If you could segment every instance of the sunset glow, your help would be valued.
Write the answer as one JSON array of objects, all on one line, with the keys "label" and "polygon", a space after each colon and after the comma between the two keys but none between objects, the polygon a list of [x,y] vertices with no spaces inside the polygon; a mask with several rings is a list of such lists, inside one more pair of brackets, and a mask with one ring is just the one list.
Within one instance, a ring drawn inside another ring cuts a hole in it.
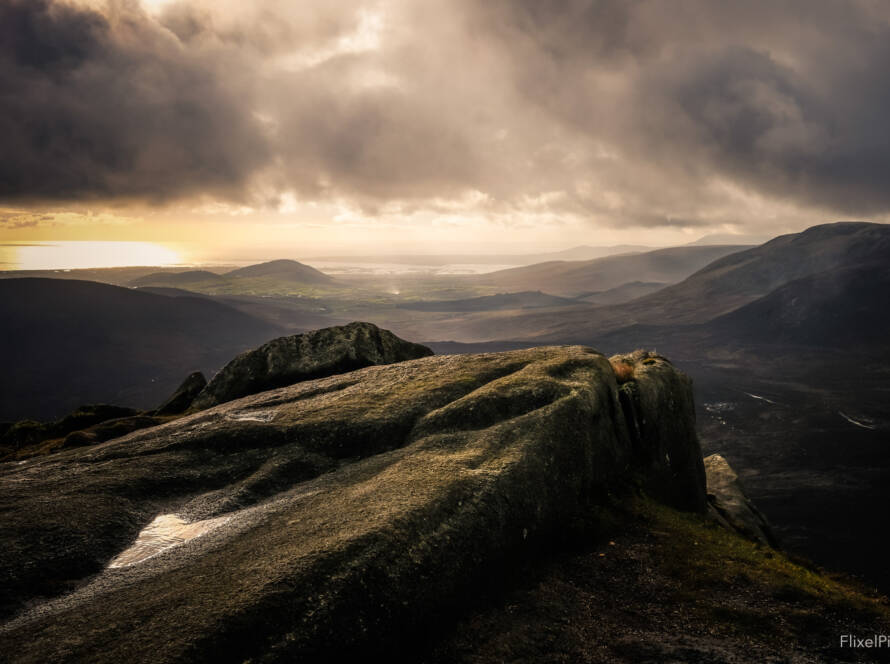
[{"label": "sunset glow", "polygon": [[30,270],[100,268],[135,266],[172,266],[182,263],[182,257],[177,251],[169,247],[147,242],[82,241],[65,241],[51,243],[11,244],[0,246],[0,269]]}]

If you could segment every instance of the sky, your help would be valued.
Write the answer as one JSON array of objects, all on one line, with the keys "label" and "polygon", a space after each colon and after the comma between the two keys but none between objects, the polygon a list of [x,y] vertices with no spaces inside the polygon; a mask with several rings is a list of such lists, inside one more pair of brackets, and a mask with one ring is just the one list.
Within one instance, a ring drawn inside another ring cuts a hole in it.
[{"label": "sky", "polygon": [[0,244],[58,241],[150,242],[181,248],[196,260],[336,254],[470,252],[524,252],[623,243],[662,245],[688,242],[708,233],[775,235],[834,220],[890,221],[890,3],[876,1],[539,0],[301,0],[0,0]]}]

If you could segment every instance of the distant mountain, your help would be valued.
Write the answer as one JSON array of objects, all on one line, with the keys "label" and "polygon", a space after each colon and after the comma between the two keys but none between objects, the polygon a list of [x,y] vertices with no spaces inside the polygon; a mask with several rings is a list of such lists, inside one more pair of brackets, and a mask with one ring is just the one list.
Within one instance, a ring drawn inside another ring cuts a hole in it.
[{"label": "distant mountain", "polygon": [[422,301],[399,304],[397,308],[427,312],[469,312],[492,311],[564,306],[577,304],[575,300],[549,295],[540,291],[529,291],[516,293],[505,293],[489,296],[454,300],[434,301]]},{"label": "distant mountain", "polygon": [[229,279],[262,278],[272,278],[310,284],[329,284],[334,281],[331,277],[316,269],[293,260],[281,259],[249,266],[228,272],[224,276]]},{"label": "distant mountain", "polygon": [[280,328],[205,298],[169,297],[98,283],[72,280],[27,278],[0,280],[0,340],[4,370],[0,376],[0,421],[26,418],[49,419],[69,412],[82,403],[107,402],[143,408],[157,406],[193,369],[211,374],[238,353],[280,335]]},{"label": "distant mountain", "polygon": [[862,266],[874,262],[890,261],[890,225],[854,222],[840,222],[812,227],[800,233],[781,236],[757,247],[734,253],[714,261],[682,282],[628,304],[625,312],[635,319],[659,324],[704,322],[751,302],[794,280],[832,270]]},{"label": "distant mountain", "polygon": [[[670,326],[703,324],[746,305],[795,280],[825,272],[876,264],[890,265],[890,225],[844,222],[813,227],[801,233],[779,237],[759,247],[749,248],[717,258],[684,280],[633,300],[619,304],[584,304],[555,311],[522,311],[499,316],[496,312],[482,312],[447,321],[436,321],[436,330],[392,326],[402,335],[428,341],[454,341],[472,343],[499,341],[546,343],[574,342],[597,345],[605,336],[633,326]],[[493,278],[500,288],[513,282],[517,290],[536,289],[558,294],[567,284],[579,284],[595,275],[605,282],[617,275],[626,279],[635,265],[644,273],[654,263],[682,257],[684,250],[700,258],[709,251],[727,252],[727,248],[704,246],[662,250],[632,256],[614,257],[583,263],[551,263],[481,275],[478,279]]]},{"label": "distant mountain", "polygon": [[540,290],[562,296],[575,296],[588,294],[592,291],[604,291],[632,282],[657,282],[674,283],[681,280],[717,259],[745,248],[738,246],[692,246],[663,249],[636,254],[612,256],[586,261],[553,261],[529,266],[498,271],[475,277],[476,283],[496,286],[518,291],[525,290]]},{"label": "distant mountain", "polygon": [[225,278],[218,274],[205,270],[190,270],[182,272],[156,272],[132,280],[129,285],[137,287],[148,286],[159,286],[184,287],[195,284],[200,284],[205,285],[225,282]]}]

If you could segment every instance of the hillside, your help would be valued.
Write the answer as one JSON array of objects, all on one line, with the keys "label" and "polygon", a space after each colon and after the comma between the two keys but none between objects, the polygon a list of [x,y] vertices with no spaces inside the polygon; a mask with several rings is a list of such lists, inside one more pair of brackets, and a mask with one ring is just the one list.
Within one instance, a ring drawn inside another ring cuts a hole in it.
[{"label": "hillside", "polygon": [[476,283],[495,286],[513,291],[540,290],[552,294],[572,297],[596,291],[608,290],[630,282],[657,282],[672,283],[682,280],[714,260],[747,247],[730,245],[726,246],[691,246],[662,249],[643,253],[605,257],[588,261],[553,261],[530,266],[498,271],[475,277]]},{"label": "hillside", "polygon": [[202,298],[180,297],[175,298],[90,282],[49,279],[1,279],[0,284],[0,345],[4,350],[4,370],[0,383],[0,419],[17,420],[26,417],[49,419],[71,411],[84,402],[109,402],[144,408],[158,405],[192,369],[212,373],[236,353],[279,335],[278,328],[219,303]]}]

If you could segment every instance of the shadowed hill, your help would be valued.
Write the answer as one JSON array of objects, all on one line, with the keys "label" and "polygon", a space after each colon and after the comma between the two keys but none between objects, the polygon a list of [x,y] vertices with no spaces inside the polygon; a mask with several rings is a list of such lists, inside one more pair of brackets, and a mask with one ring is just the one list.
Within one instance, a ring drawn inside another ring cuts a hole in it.
[{"label": "shadowed hill", "polygon": [[97,283],[54,279],[4,279],[0,283],[0,345],[4,350],[4,369],[0,383],[0,418],[13,420],[28,417],[46,420],[63,414],[86,402],[108,402],[145,408],[155,406],[173,390],[189,370],[200,370],[210,373],[243,350],[280,335],[280,329],[216,302],[201,298],[180,297],[174,298]]},{"label": "shadowed hill", "polygon": [[873,263],[863,266],[831,270],[792,281],[767,295],[726,315],[716,318],[708,324],[707,330],[717,342],[724,340],[740,343],[809,345],[842,349],[856,345],[859,352],[865,346],[886,348],[890,329],[890,263]]}]

